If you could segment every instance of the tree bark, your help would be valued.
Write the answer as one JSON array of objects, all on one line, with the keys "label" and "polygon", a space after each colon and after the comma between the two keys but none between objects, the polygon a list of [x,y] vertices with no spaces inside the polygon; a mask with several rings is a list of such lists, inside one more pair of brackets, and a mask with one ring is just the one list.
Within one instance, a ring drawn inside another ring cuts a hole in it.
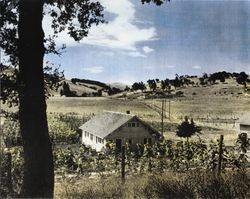
[{"label": "tree bark", "polygon": [[44,89],[43,60],[45,50],[44,45],[44,33],[42,28],[43,10],[43,0],[19,0],[19,16],[18,31],[19,41],[18,46],[19,66],[20,74],[19,79],[20,83],[19,96],[20,103],[19,108],[20,125],[24,151],[24,176],[21,194],[21,197],[28,198],[53,198],[54,182],[54,178],[52,148],[49,138],[46,111],[46,105]]}]

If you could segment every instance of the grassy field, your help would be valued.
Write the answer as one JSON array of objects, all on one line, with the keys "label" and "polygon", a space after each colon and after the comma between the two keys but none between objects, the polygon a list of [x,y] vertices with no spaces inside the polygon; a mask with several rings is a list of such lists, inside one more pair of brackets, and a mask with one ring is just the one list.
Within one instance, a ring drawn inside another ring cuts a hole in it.
[{"label": "grassy field", "polygon": [[[238,129],[237,121],[243,114],[250,111],[250,97],[245,95],[243,86],[236,84],[234,80],[229,79],[224,83],[220,83],[213,85],[205,86],[197,86],[178,89],[174,92],[183,91],[183,97],[175,97],[171,99],[170,105],[171,121],[168,117],[169,103],[167,98],[166,108],[165,112],[166,116],[164,120],[164,134],[167,139],[178,139],[175,135],[176,126],[187,116],[194,119],[195,123],[202,126],[202,133],[201,138],[207,141],[219,139],[220,134],[225,134],[225,141],[231,145],[236,141]],[[121,97],[120,98],[113,96],[115,97],[75,97],[52,97],[47,100],[47,113],[72,113],[81,116],[92,116],[105,110],[125,113],[128,110],[153,126],[158,130],[161,131],[161,111],[162,99],[142,99],[144,98],[137,99],[133,97],[129,99]],[[10,111],[17,110],[16,108],[14,109],[10,109]],[[2,109],[7,109],[4,105]],[[144,94],[141,92],[140,96]],[[136,92],[134,95],[138,95]]]},{"label": "grassy field", "polygon": [[[186,88],[184,91],[184,97],[171,99],[171,120],[168,119],[168,102],[166,108],[166,117],[165,121],[164,134],[167,139],[178,139],[175,135],[175,128],[182,120],[186,115],[194,119],[197,124],[203,126],[203,131],[201,138],[208,141],[218,139],[220,134],[225,134],[225,142],[231,145],[234,143],[237,137],[237,123],[235,123],[240,116],[250,110],[250,101],[248,96],[240,95],[241,96],[230,94],[212,94],[219,90],[214,91],[210,89],[208,94],[205,94],[204,88],[198,87],[187,90]],[[90,116],[102,112],[103,110],[121,112],[125,113],[128,109],[133,114],[137,115],[159,130],[161,129],[161,117],[155,107],[158,107],[158,111],[160,110],[162,101],[161,99],[140,100],[134,100],[110,98],[101,97],[97,98],[90,97],[80,98],[71,98],[56,97],[50,98],[47,102],[48,106],[48,112],[65,113],[71,113],[73,112],[80,115],[86,115]],[[193,92],[200,93],[196,95],[192,95]]]}]

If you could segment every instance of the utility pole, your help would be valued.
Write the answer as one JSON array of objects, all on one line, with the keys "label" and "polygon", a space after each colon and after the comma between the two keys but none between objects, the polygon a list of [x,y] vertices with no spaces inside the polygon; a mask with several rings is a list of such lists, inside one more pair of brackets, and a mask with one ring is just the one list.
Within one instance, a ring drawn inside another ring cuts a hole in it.
[{"label": "utility pole", "polygon": [[164,98],[164,116],[166,119],[166,98]]},{"label": "utility pole", "polygon": [[162,100],[162,112],[161,117],[162,131],[162,135],[163,137],[164,126],[164,122],[163,124],[164,120],[163,122],[164,114],[163,116],[164,106],[164,100]]},{"label": "utility pole", "polygon": [[222,135],[220,136],[219,147],[219,152],[218,167],[218,174],[222,173],[221,172],[222,165],[223,153],[223,142],[224,136]]},{"label": "utility pole", "polygon": [[125,181],[125,146],[122,146],[121,153],[121,175],[122,183],[126,182]]},{"label": "utility pole", "polygon": [[171,108],[170,110],[171,104],[171,100],[169,98],[169,111],[168,109],[169,115],[169,122],[171,119],[171,113],[170,115]]}]

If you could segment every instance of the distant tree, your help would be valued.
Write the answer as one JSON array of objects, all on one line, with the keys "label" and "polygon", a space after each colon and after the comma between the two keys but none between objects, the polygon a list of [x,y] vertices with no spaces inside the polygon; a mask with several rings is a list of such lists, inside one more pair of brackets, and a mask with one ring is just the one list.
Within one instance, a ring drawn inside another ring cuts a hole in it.
[{"label": "distant tree", "polygon": [[150,78],[147,82],[151,90],[155,91],[156,87],[157,87],[156,83],[154,79],[151,80]]},{"label": "distant tree", "polygon": [[205,79],[209,78],[208,77],[208,74],[207,73],[203,73],[203,76],[201,76]]},{"label": "distant tree", "polygon": [[129,91],[130,90],[129,86],[126,85],[125,89],[124,87],[124,91]]},{"label": "distant tree", "polygon": [[201,128],[195,125],[194,121],[191,118],[190,123],[187,116],[185,116],[185,118],[183,122],[179,125],[177,127],[176,135],[179,137],[187,138],[187,142],[188,142],[190,137],[198,133],[199,135],[201,132]]},{"label": "distant tree", "polygon": [[117,94],[122,92],[122,90],[118,88],[114,87],[110,88],[108,90],[108,95],[112,95]]},{"label": "distant tree", "polygon": [[176,90],[177,87],[181,87],[183,84],[181,79],[177,73],[175,76],[175,79],[171,80],[170,79],[171,86],[172,84],[175,88]]},{"label": "distant tree", "polygon": [[97,94],[100,98],[102,95],[102,89],[98,89]]},{"label": "distant tree", "polygon": [[144,83],[142,82],[135,82],[132,86],[132,88],[134,91],[139,90],[145,90],[145,88],[146,88]]},{"label": "distant tree", "polygon": [[64,81],[62,84],[62,89],[60,91],[60,95],[63,96],[64,95],[66,97],[76,97],[77,95],[78,94],[74,91],[71,91],[68,83]]},{"label": "distant tree", "polygon": [[170,2],[170,0],[142,0],[140,1],[144,4],[145,3],[151,3],[151,2],[159,6],[163,4],[165,2]]},{"label": "distant tree", "polygon": [[220,79],[220,82],[224,83],[225,81],[225,77],[223,75]]},{"label": "distant tree", "polygon": [[245,85],[246,87],[246,82],[248,78],[248,75],[244,72],[242,72],[238,74],[236,78],[237,83],[240,84]]}]

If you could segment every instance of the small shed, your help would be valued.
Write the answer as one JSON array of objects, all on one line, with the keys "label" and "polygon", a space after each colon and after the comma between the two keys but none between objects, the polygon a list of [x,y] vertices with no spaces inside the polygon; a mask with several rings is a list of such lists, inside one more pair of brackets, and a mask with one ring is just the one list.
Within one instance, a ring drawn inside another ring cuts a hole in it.
[{"label": "small shed", "polygon": [[245,114],[238,120],[239,127],[239,131],[240,135],[242,133],[246,133],[249,138],[250,136],[250,112],[249,112]]},{"label": "small shed", "polygon": [[119,150],[122,145],[129,144],[132,148],[138,144],[145,144],[147,143],[152,144],[159,140],[161,134],[153,128],[150,125],[143,121],[135,115],[130,114],[129,112],[125,113],[113,112],[109,111],[105,111],[95,116],[80,127],[80,129],[82,132],[82,143],[98,151],[100,151],[105,148],[106,144],[109,142],[114,143]]}]

